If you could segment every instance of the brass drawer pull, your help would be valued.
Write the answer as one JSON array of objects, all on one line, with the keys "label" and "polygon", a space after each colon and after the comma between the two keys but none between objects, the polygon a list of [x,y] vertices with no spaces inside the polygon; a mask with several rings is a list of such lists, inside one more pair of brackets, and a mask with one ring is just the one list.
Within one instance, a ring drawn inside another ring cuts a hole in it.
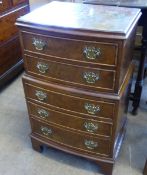
[{"label": "brass drawer pull", "polygon": [[43,109],[38,109],[37,112],[39,115],[39,117],[46,119],[49,115],[49,112]]},{"label": "brass drawer pull", "polygon": [[85,55],[86,59],[93,60],[97,59],[101,54],[101,52],[100,48],[91,47],[87,47],[87,45],[83,50],[83,54]]},{"label": "brass drawer pull", "polygon": [[38,68],[39,72],[44,74],[45,73],[46,73],[49,68],[48,64],[42,62],[38,62],[36,67]]},{"label": "brass drawer pull", "polygon": [[100,106],[96,105],[98,106],[93,105],[95,104],[85,103],[84,107],[89,114],[93,114],[94,115],[98,112],[100,111]]},{"label": "brass drawer pull", "polygon": [[91,140],[85,140],[84,143],[87,148],[93,150],[91,149],[96,149],[94,148],[98,147],[98,143]]},{"label": "brass drawer pull", "polygon": [[35,94],[38,99],[38,100],[43,101],[47,99],[47,93],[46,93],[42,91],[36,90],[36,93]]},{"label": "brass drawer pull", "polygon": [[93,72],[84,72],[83,77],[85,79],[87,83],[92,84],[96,83],[97,80],[99,80],[99,75]]},{"label": "brass drawer pull", "polygon": [[33,42],[32,43],[35,47],[35,49],[41,51],[45,48],[46,44],[46,42],[40,39],[34,38],[33,37]]},{"label": "brass drawer pull", "polygon": [[95,124],[91,122],[86,122],[85,121],[84,126],[86,130],[86,131],[94,133],[92,132],[94,132],[98,130],[98,124]]},{"label": "brass drawer pull", "polygon": [[41,126],[41,128],[40,128],[43,135],[48,136],[50,136],[52,133],[52,129],[51,129],[47,127]]}]

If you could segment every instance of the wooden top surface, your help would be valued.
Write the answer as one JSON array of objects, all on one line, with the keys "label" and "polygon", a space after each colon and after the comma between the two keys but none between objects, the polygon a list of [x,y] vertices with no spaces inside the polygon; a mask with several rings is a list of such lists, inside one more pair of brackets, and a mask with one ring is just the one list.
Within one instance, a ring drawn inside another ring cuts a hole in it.
[{"label": "wooden top surface", "polygon": [[19,26],[23,26],[23,22],[26,26],[37,27],[39,26],[42,30],[58,29],[62,29],[65,33],[69,30],[84,31],[91,31],[98,32],[109,33],[117,35],[124,35],[124,37],[134,22],[135,24],[140,16],[140,9],[133,8],[127,8],[111,6],[94,5],[77,3],[63,2],[57,2],[55,1],[41,7],[26,15],[18,19],[16,24]]},{"label": "wooden top surface", "polygon": [[147,0],[83,0],[84,3],[89,3],[101,5],[111,5],[123,7],[128,7],[139,8],[144,9],[142,8],[147,8]]}]

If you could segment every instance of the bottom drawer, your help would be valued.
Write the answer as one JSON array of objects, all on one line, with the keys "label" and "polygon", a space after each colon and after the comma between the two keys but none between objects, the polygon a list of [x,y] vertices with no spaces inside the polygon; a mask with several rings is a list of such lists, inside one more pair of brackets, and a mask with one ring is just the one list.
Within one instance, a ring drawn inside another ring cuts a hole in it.
[{"label": "bottom drawer", "polygon": [[37,134],[45,138],[49,141],[51,140],[52,141],[60,144],[78,150],[88,153],[96,155],[110,156],[110,140],[108,139],[100,139],[96,137],[91,136],[87,136],[84,134],[79,133],[81,132],[76,133],[69,130],[64,129],[60,127],[60,128],[56,126],[56,127],[49,124],[43,123],[45,122],[38,121],[32,118],[31,117],[32,132],[35,134]]}]

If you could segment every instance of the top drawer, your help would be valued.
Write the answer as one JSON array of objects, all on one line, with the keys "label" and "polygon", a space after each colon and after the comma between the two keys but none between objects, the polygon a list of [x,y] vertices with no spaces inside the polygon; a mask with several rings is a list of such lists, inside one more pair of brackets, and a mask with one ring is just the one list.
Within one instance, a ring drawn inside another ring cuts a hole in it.
[{"label": "top drawer", "polygon": [[28,33],[22,32],[22,37],[24,48],[27,51],[35,52],[35,53],[58,57],[73,60],[80,62],[85,62],[104,65],[115,66],[116,64],[117,59],[118,45],[115,43],[106,43],[102,42],[88,41],[73,39],[55,37],[37,34],[32,33]]}]

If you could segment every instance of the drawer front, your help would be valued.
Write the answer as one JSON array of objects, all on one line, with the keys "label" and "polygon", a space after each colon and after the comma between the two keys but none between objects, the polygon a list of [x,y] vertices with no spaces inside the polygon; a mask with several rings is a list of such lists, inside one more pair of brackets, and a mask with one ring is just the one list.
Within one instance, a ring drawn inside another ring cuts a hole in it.
[{"label": "drawer front", "polygon": [[29,84],[24,82],[24,86],[26,94],[26,96],[28,99],[32,99],[42,104],[50,105],[64,110],[67,112],[73,112],[78,114],[79,113],[86,116],[99,117],[107,118],[112,119],[114,115],[114,113],[115,103],[108,102],[102,99],[103,100],[91,100],[86,98],[86,99],[81,97],[77,97],[70,92],[68,93],[70,94],[66,94],[66,91],[64,91],[65,93],[58,92],[59,89],[51,88],[53,87],[48,86],[44,88],[41,86],[41,82],[38,84],[34,84],[34,86],[32,81],[29,81]]},{"label": "drawer front", "polygon": [[46,78],[46,79],[58,82],[59,81],[69,84],[83,88],[85,88],[95,90],[99,90],[101,89],[102,91],[107,90],[111,90],[111,92],[114,88],[115,80],[115,71],[109,70],[100,69],[96,68],[84,67],[76,65],[74,65],[70,62],[71,63],[65,63],[48,60],[49,61],[35,57],[25,55],[25,63],[26,71],[31,74],[36,75],[40,77]]},{"label": "drawer front", "polygon": [[45,122],[40,122],[36,120],[32,119],[31,118],[32,132],[57,143],[70,147],[74,149],[77,149],[88,153],[88,152],[95,155],[99,155],[109,156],[110,154],[110,140],[106,139],[100,139],[96,137],[91,137],[84,134],[82,134],[79,132],[73,132],[69,130],[63,129],[63,128],[44,123]]},{"label": "drawer front", "polygon": [[0,43],[3,44],[3,42],[7,42],[6,41],[11,39],[9,38],[16,36],[14,35],[18,34],[18,30],[17,26],[15,26],[16,19],[21,16],[26,14],[29,10],[29,6],[27,5],[26,5],[22,7],[17,9],[14,12],[14,10],[9,13],[4,15],[5,16],[2,16],[0,20],[1,20],[0,23],[1,27],[0,28]]},{"label": "drawer front", "polygon": [[43,107],[34,103],[29,102],[27,103],[28,105],[29,112],[31,116],[32,117],[40,119],[38,120],[43,120],[46,122],[47,122],[63,126],[69,129],[78,130],[86,133],[89,134],[104,136],[109,137],[112,135],[112,125],[108,123],[91,119],[78,117],[75,115],[71,115],[57,111],[56,111],[52,109]]},{"label": "drawer front", "polygon": [[111,66],[115,66],[117,61],[117,55],[118,45],[114,43],[106,43],[100,42],[88,41],[72,39],[54,37],[36,34],[30,33],[26,33],[22,32],[23,41],[24,47],[25,50],[35,52],[40,54],[44,54],[57,57],[84,62],[90,63],[107,65]]}]

